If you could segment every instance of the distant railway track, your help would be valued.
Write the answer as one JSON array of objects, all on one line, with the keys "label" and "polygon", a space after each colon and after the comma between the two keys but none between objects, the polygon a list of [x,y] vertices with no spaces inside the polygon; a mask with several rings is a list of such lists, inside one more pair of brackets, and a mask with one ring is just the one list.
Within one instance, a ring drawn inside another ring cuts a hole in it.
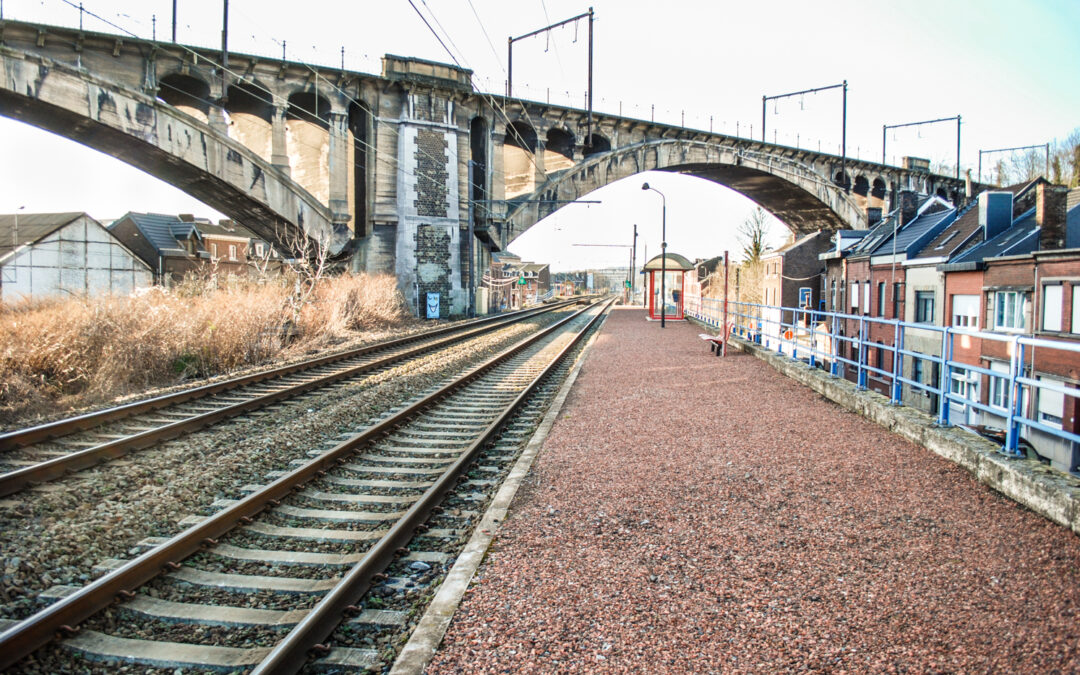
[{"label": "distant railway track", "polygon": [[[536,399],[554,391],[570,357],[611,304],[590,305],[522,340],[331,448],[311,448],[310,460],[298,460],[292,469],[269,476],[267,485],[249,486],[245,498],[215,502],[212,513],[190,519],[188,528],[169,540],[144,542],[145,552],[130,561],[106,561],[104,576],[80,588],[53,590],[54,603],[0,634],[0,668],[10,668],[39,649],[51,644],[48,666],[58,667],[57,653],[99,660],[123,660],[148,666],[276,673],[298,671],[316,657],[335,669],[361,669],[379,665],[381,654],[374,649],[338,646],[339,639],[358,631],[402,628],[408,620],[400,611],[380,606],[388,590],[413,588],[417,575],[439,566],[455,553],[440,549],[463,539],[479,514],[474,510],[496,486],[500,463],[508,466],[513,457],[500,455],[501,437],[525,434],[546,402]],[[177,635],[204,637],[177,642]],[[365,596],[373,588],[384,593]],[[85,669],[85,660],[71,663]]]},{"label": "distant railway track", "polygon": [[66,419],[0,434],[0,497],[12,494],[30,485],[45,482],[222,422],[333,384],[368,373],[495,330],[513,323],[572,304],[573,300],[487,318],[395,339],[164,395]]}]

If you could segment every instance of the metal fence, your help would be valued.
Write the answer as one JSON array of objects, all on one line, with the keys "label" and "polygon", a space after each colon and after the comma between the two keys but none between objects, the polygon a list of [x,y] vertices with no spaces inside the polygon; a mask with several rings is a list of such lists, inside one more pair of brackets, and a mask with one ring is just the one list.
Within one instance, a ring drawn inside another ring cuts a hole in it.
[{"label": "metal fence", "polygon": [[[858,389],[867,389],[870,377],[887,390],[892,405],[904,405],[904,384],[910,392],[926,393],[936,404],[936,422],[943,426],[951,426],[951,403],[963,410],[970,409],[1004,420],[1004,453],[1021,457],[1020,440],[1035,430],[1066,442],[1080,444],[1080,436],[1052,420],[1040,419],[1039,397],[1052,392],[1063,400],[1057,421],[1070,417],[1064,413],[1080,395],[1078,388],[1040,379],[1032,372],[1035,350],[1040,349],[1040,362],[1061,363],[1061,358],[1080,353],[1080,343],[1071,340],[1039,338],[1031,334],[981,331],[854,314],[728,301],[726,327],[723,298],[686,298],[684,313],[721,332],[727,332],[828,372],[835,377],[853,375]],[[958,341],[964,338],[1006,343],[1009,369],[1005,372],[954,359]],[[937,353],[918,352],[905,346],[911,336],[935,340]],[[928,378],[914,377],[916,360],[935,364]],[[984,375],[987,379],[986,402],[970,393],[983,390],[964,383],[981,382]],[[892,336],[892,341],[870,339],[871,333]],[[873,364],[869,357],[872,348],[879,350]]]}]

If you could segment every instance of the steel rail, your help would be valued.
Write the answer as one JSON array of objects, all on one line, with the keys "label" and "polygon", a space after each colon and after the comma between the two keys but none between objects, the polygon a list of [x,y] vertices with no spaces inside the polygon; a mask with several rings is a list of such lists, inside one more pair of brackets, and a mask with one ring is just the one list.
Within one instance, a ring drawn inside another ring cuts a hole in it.
[{"label": "steel rail", "polygon": [[275,368],[148,399],[0,434],[0,451],[5,451],[91,429],[106,423],[177,404],[195,400],[243,386],[277,378],[364,355],[375,351],[402,346],[406,344],[469,328],[510,319],[517,319],[536,313],[571,304],[573,300],[537,308],[532,308],[470,321],[465,323],[431,330],[362,347]]},{"label": "steel rail", "polygon": [[578,333],[525,388],[443,474],[408,510],[343,578],[271,651],[250,675],[267,675],[298,672],[306,662],[311,652],[336,629],[349,608],[356,605],[372,584],[373,577],[393,561],[399,549],[409,542],[418,528],[456,484],[458,478],[484,448],[601,317],[615,300],[611,299]]},{"label": "steel rail", "polygon": [[588,310],[588,306],[508,348],[422,399],[293,470],[266,486],[218,512],[42,610],[0,634],[0,669],[5,669],[53,640],[75,631],[77,625],[159,575],[167,572],[181,561],[207,547],[242,523],[246,523],[275,502],[279,501],[335,466],[343,464],[358,449],[392,431],[449,395],[468,384]]},{"label": "steel rail", "polygon": [[[0,474],[0,496],[10,495],[32,484],[47,482],[96,465],[104,461],[117,458],[202,429],[222,421],[335,383],[390,364],[482,334],[533,315],[529,314],[479,327],[420,345],[409,351],[396,353],[343,370],[338,371],[277,391],[257,396],[251,399],[199,414],[138,433],[8,472]],[[550,311],[563,305],[551,305],[533,314]]]}]

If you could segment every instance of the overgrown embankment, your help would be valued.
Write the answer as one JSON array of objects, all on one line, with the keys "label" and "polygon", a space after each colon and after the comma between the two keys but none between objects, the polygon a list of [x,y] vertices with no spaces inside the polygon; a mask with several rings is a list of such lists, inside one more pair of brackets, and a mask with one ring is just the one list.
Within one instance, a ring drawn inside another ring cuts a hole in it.
[{"label": "overgrown embankment", "polygon": [[76,298],[0,305],[0,427],[20,423],[31,415],[49,415],[200,377],[211,377],[402,326],[412,321],[393,276],[346,275],[318,280],[316,286],[299,291],[295,280],[285,278],[256,281],[239,278],[189,280],[171,289],[153,288],[133,297]]}]

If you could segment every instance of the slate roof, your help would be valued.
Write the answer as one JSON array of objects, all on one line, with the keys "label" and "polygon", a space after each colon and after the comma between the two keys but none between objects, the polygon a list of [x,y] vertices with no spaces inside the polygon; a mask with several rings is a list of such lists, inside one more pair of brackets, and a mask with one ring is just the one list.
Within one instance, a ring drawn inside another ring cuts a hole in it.
[{"label": "slate roof", "polygon": [[950,262],[959,264],[966,263],[977,263],[988,258],[1002,256],[1027,254],[1039,249],[1039,233],[1040,229],[1035,220],[1035,209],[1031,208],[1015,220],[1012,226],[986,242],[981,243],[960,255]]},{"label": "slate roof", "polygon": [[[65,212],[61,213],[38,214],[34,213],[6,214],[0,215],[0,258],[4,257],[19,247],[36,242],[63,226],[85,215],[83,212]],[[16,219],[18,227],[17,236],[15,232]]]},{"label": "slate roof", "polygon": [[762,259],[776,255],[781,255],[787,252],[805,244],[820,234],[820,230],[805,235],[786,244],[772,251],[769,251],[762,255]]},{"label": "slate roof", "polygon": [[898,254],[907,253],[909,248],[918,244],[919,240],[938,227],[955,216],[956,208],[948,208],[943,210],[924,214],[919,216],[905,225],[894,234],[890,231],[883,241],[870,253],[878,255],[891,255],[894,250]]},{"label": "slate roof", "polygon": [[193,232],[198,236],[197,223],[183,221],[174,215],[130,212],[115,222],[130,218],[145,238],[161,253],[166,252],[180,254],[187,253],[178,241],[188,239]]},{"label": "slate roof", "polygon": [[[935,257],[950,256],[968,251],[982,242],[982,233],[979,222],[978,199],[974,199],[961,210],[955,221],[948,226],[934,239],[925,246],[918,257]],[[1033,180],[997,189],[993,191],[1008,191],[1014,195],[1014,200],[1038,182]]]}]

